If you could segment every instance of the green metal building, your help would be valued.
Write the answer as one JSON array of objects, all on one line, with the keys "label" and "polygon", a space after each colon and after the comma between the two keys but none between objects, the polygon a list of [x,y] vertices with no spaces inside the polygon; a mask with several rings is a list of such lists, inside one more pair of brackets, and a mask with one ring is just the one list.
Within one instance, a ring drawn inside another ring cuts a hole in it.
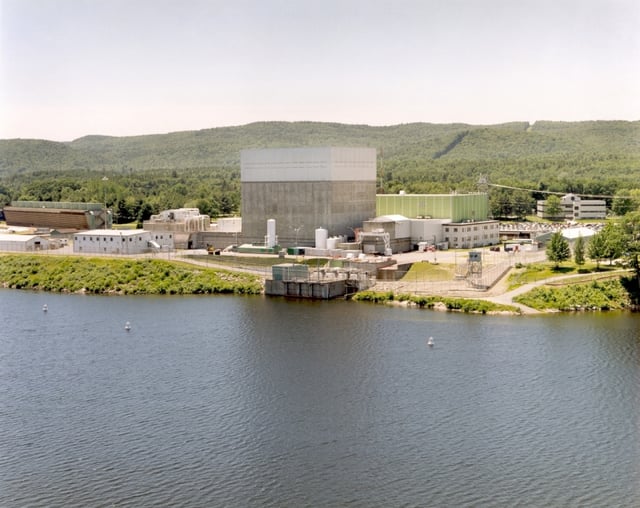
[{"label": "green metal building", "polygon": [[396,215],[401,215],[408,218],[418,218],[449,219],[453,222],[476,221],[484,221],[489,219],[489,202],[487,193],[453,194],[404,194],[382,194],[376,195],[376,210],[377,216]]}]

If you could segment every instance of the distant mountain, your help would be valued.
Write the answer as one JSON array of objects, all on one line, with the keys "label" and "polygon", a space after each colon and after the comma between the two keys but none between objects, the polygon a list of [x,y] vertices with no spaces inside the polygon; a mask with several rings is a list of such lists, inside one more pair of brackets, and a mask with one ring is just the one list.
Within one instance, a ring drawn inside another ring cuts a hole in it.
[{"label": "distant mountain", "polygon": [[553,161],[556,167],[565,159],[571,166],[586,158],[595,161],[594,167],[603,168],[607,160],[613,161],[610,169],[615,173],[619,169],[640,175],[640,122],[612,121],[572,122],[551,122],[541,121],[531,125],[526,122],[481,126],[476,125],[415,123],[381,127],[313,122],[262,122],[239,126],[129,137],[88,136],[66,143],[37,140],[0,140],[0,176],[38,171],[86,170],[91,171],[122,172],[162,169],[183,170],[193,168],[239,168],[239,151],[246,148],[312,146],[366,146],[378,148],[380,161],[387,167],[398,169],[406,166],[425,168],[438,164],[476,161],[482,168],[495,161],[528,161],[527,167],[532,168],[531,160]]}]

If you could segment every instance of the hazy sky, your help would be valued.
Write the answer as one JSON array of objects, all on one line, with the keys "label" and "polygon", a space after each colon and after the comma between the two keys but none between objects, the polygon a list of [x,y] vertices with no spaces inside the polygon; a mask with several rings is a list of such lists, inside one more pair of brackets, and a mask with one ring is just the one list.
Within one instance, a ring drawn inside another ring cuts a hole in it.
[{"label": "hazy sky", "polygon": [[67,141],[87,134],[134,135],[237,125],[266,120],[305,120],[380,125],[415,122],[491,124],[509,121],[617,119],[640,120],[640,0],[116,0],[0,0],[0,138],[41,138]]}]

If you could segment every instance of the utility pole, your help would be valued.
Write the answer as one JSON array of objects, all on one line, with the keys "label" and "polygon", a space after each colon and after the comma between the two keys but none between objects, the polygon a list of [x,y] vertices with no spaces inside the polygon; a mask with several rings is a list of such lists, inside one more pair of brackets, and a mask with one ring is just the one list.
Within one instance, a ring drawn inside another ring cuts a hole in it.
[{"label": "utility pole", "polygon": [[106,199],[107,190],[107,186],[106,182],[108,182],[108,177],[104,176],[103,176],[102,180],[104,183],[103,187],[104,199],[105,210],[104,213],[104,229],[107,229],[107,221],[108,215]]}]

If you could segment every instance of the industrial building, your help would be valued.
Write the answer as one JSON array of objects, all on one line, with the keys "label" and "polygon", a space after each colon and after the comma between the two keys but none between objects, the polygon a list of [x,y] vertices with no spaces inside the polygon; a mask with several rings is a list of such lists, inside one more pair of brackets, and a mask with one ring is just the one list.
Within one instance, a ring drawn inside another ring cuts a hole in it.
[{"label": "industrial building", "polygon": [[38,235],[33,235],[10,233],[0,233],[0,251],[23,252],[34,252],[49,249],[49,240]]},{"label": "industrial building", "polygon": [[73,253],[80,253],[111,254],[130,255],[143,254],[162,247],[153,240],[150,231],[140,230],[121,230],[99,229],[80,232],[73,235]]},{"label": "industrial building", "polygon": [[377,215],[401,215],[408,218],[431,219],[447,219],[453,222],[474,221],[488,221],[490,211],[487,193],[477,193],[461,194],[457,193],[447,194],[406,194],[402,191],[397,194],[382,194],[376,196],[376,203]]},{"label": "industrial building", "polygon": [[557,217],[548,215],[547,204],[547,200],[541,200],[537,201],[537,216],[543,218],[572,220],[585,219],[605,219],[607,211],[605,200],[591,199],[584,199],[574,194],[567,194],[560,199],[562,210],[561,215]]},{"label": "industrial building", "polygon": [[208,215],[201,214],[198,208],[181,208],[162,211],[158,214],[152,216],[143,222],[143,229],[150,232],[154,241],[162,246],[166,246],[186,249],[195,247],[193,237],[196,233],[209,231],[211,221]]},{"label": "industrial building", "polygon": [[4,212],[7,225],[12,226],[43,228],[62,230],[76,230],[99,229],[103,228],[110,229],[112,225],[112,215],[110,211],[105,209],[103,205],[99,203],[47,202],[43,201],[13,201],[10,206],[4,206]]},{"label": "industrial building", "polygon": [[[416,247],[421,249],[427,246],[442,248],[472,248],[493,245],[500,243],[499,222],[489,219],[489,201],[486,193],[427,195],[413,195],[402,193],[392,195],[386,194],[376,196],[378,217],[363,224],[364,231],[368,233],[363,236],[363,244],[375,233],[387,235],[392,252],[408,251]],[[380,239],[378,239],[373,252],[380,252]]]},{"label": "industrial building", "polygon": [[313,246],[316,228],[325,228],[330,236],[353,236],[353,228],[376,216],[376,150],[372,148],[318,147],[314,148],[279,148],[242,150],[241,155],[241,172],[242,242],[265,244],[267,219],[273,219],[276,223],[278,243],[283,246]]}]

